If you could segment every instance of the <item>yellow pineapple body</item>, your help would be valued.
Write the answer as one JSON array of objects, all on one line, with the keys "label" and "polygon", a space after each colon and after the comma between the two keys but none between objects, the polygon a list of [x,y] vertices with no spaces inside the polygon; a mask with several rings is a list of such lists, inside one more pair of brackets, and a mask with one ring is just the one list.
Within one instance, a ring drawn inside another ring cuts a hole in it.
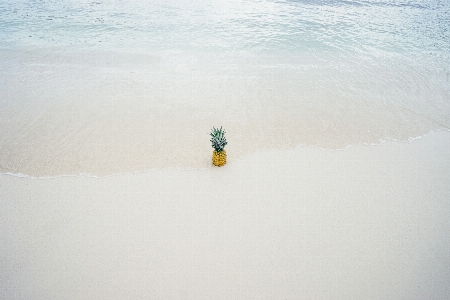
[{"label": "yellow pineapple body", "polygon": [[214,150],[213,153],[212,157],[212,161],[215,166],[222,166],[226,164],[226,152],[227,151],[223,150],[219,152],[218,152]]}]

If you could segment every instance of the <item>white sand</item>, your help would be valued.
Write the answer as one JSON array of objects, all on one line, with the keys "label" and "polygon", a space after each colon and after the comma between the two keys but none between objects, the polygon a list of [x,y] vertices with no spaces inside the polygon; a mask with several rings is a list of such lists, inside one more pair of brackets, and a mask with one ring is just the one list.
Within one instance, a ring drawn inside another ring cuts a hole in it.
[{"label": "white sand", "polygon": [[258,153],[237,161],[231,161],[226,167],[199,171],[164,170],[138,174],[112,176],[100,179],[80,176],[49,179],[33,179],[0,175],[0,299],[450,299],[450,132],[438,132],[412,143],[387,142],[379,146],[359,146],[335,152],[310,148]]}]

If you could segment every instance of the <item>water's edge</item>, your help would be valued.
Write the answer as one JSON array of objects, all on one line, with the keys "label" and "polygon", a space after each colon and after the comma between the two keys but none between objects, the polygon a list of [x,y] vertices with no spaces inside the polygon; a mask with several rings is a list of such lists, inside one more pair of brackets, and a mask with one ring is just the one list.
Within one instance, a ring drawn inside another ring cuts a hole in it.
[{"label": "water's edge", "polygon": [[[315,149],[319,151],[334,152],[346,151],[347,150],[354,147],[376,147],[384,145],[386,142],[390,142],[408,144],[412,144],[420,140],[425,139],[433,134],[446,133],[450,134],[450,129],[442,129],[438,130],[430,131],[422,135],[408,138],[408,140],[403,140],[393,139],[388,137],[384,139],[380,139],[379,143],[363,144],[347,145],[346,147],[335,149],[329,149],[320,147],[299,145],[293,148],[285,148],[267,149],[261,150],[245,155],[239,157],[233,161],[227,161],[227,164],[231,165],[238,161],[242,161],[251,156],[270,151],[290,151],[298,149],[307,149],[305,148]],[[64,174],[52,176],[33,176],[28,174],[7,172],[0,173],[0,176],[8,176],[27,179],[38,180],[46,180],[70,177],[79,177],[99,179],[126,175],[143,174],[161,171],[174,170],[184,172],[198,171],[201,172],[218,169],[211,164],[211,166],[206,168],[186,168],[180,167],[150,168],[152,169],[130,172],[124,172],[114,173],[102,176],[89,173],[69,174]]]}]

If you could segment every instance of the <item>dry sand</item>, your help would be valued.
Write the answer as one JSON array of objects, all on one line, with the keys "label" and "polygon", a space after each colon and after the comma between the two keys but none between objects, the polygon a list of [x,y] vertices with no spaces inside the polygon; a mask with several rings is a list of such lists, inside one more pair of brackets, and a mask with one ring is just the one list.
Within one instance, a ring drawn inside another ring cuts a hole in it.
[{"label": "dry sand", "polygon": [[224,167],[205,170],[163,170],[101,178],[81,176],[40,179],[21,178],[5,175],[0,175],[0,299],[442,299],[450,299],[450,132],[438,132],[409,144],[389,141],[377,146],[356,146],[343,151],[330,151],[311,148],[265,151],[231,162]]}]

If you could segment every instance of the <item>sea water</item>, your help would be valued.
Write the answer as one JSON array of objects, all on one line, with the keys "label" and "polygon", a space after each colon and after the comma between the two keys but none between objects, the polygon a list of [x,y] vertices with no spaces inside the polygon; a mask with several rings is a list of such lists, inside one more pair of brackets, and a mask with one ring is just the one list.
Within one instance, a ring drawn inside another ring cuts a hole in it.
[{"label": "sea water", "polygon": [[450,2],[433,0],[369,0],[363,1],[277,0],[167,0],[163,1],[79,0],[54,1],[0,0],[0,172],[37,177],[84,174],[99,176],[164,168],[208,168],[211,164],[211,148],[208,134],[213,127],[225,127],[228,144],[226,148],[229,162],[259,150],[311,146],[333,150],[361,144],[377,144],[386,139],[408,141],[437,130],[449,130],[450,123]]}]

